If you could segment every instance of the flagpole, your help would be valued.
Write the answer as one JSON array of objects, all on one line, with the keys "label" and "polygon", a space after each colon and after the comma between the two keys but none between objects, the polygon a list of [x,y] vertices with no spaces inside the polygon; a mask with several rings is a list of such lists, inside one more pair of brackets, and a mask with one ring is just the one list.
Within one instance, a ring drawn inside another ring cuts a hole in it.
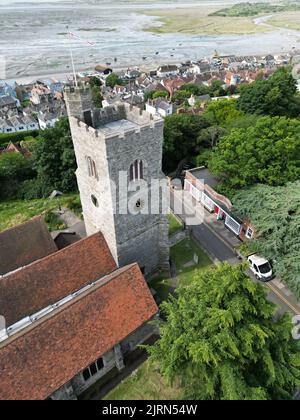
[{"label": "flagpole", "polygon": [[71,43],[70,31],[69,30],[67,26],[68,34],[69,42],[69,46],[70,52],[72,66],[73,74],[75,85],[77,87],[78,87],[78,83],[76,74],[74,60],[72,48]]}]

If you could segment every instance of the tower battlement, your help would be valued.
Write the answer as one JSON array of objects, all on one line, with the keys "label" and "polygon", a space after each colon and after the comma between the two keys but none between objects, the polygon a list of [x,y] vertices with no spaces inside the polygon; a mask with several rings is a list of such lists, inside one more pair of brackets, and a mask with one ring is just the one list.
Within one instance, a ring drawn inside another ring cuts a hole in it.
[{"label": "tower battlement", "polygon": [[[87,233],[92,234],[98,231],[102,232],[118,265],[122,266],[137,261],[145,274],[150,274],[158,268],[166,268],[169,263],[168,222],[160,204],[159,211],[147,214],[142,211],[145,200],[144,193],[150,200],[151,194],[152,180],[162,180],[163,119],[140,109],[129,104],[120,102],[112,106],[102,109],[95,108],[92,103],[89,85],[83,85],[76,88],[66,88],[65,95],[78,168],[76,173]],[[136,193],[130,191],[124,196],[127,186],[139,180],[144,182],[143,193],[138,187]],[[136,200],[136,206],[134,211],[130,211],[131,200]]]}]

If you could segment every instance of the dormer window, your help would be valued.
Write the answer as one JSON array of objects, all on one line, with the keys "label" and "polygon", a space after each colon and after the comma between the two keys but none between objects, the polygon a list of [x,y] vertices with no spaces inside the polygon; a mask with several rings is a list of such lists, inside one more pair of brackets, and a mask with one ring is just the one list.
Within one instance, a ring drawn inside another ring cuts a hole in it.
[{"label": "dormer window", "polygon": [[136,160],[130,167],[130,181],[134,181],[138,180],[143,179],[144,175],[144,171],[143,162],[142,160]]}]

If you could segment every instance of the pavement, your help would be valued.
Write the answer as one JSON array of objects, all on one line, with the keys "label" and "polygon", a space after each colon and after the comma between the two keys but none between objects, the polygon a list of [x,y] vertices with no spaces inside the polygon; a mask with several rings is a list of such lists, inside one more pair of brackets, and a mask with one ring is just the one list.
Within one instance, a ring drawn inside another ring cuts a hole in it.
[{"label": "pavement", "polygon": [[[215,263],[224,262],[226,261],[233,265],[239,264],[241,262],[237,255],[235,248],[242,243],[231,231],[227,229],[222,221],[216,221],[216,214],[212,214],[205,210],[202,205],[194,200],[188,192],[178,191],[171,190],[170,208],[186,223],[193,220],[193,224],[186,227],[190,229],[193,236],[203,248]],[[268,291],[268,299],[274,303],[279,307],[279,313],[289,312],[293,315],[300,315],[300,304],[284,282],[276,277],[270,282],[264,284]],[[248,274],[256,283],[257,281],[253,274],[249,269]],[[194,217],[190,218],[193,211]]]}]

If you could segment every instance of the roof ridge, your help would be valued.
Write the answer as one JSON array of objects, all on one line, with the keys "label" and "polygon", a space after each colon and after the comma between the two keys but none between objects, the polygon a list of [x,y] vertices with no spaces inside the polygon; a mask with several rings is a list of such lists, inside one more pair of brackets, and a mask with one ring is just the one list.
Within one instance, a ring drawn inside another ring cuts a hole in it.
[{"label": "roof ridge", "polygon": [[[10,335],[5,341],[0,342],[0,350],[10,344],[14,341],[41,324],[52,318],[58,314],[63,312],[82,299],[104,286],[108,283],[114,279],[119,275],[124,273],[134,267],[138,268],[143,277],[142,273],[139,268],[138,263],[134,263],[118,268],[111,272],[101,277],[97,280],[91,283],[90,285],[94,285],[89,288],[76,296],[72,299],[64,303],[60,306],[54,309],[37,320],[26,326],[22,329],[14,334]],[[80,289],[72,293],[74,294],[80,291]],[[54,305],[58,302],[55,302],[51,305]],[[29,317],[34,315],[32,313]],[[85,285],[82,289],[86,287]],[[6,327],[7,329],[10,325]],[[42,310],[46,308],[42,308]],[[18,322],[22,320],[17,321]]]}]

